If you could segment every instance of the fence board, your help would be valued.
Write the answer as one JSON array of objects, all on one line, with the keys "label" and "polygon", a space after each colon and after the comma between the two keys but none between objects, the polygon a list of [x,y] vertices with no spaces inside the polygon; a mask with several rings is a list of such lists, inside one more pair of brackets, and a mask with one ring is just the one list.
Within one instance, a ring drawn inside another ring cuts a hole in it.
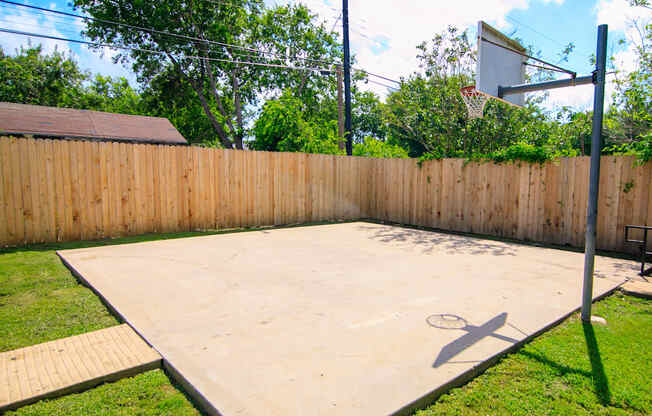
[{"label": "fence board", "polygon": [[10,140],[0,140],[0,157],[7,157],[7,159],[2,159],[2,163],[0,163],[0,186],[2,190],[0,194],[1,201],[0,202],[0,222],[5,223],[0,225],[1,232],[0,233],[0,242],[4,242],[8,245],[19,244],[19,240],[16,231],[16,226],[15,207],[16,203],[13,196],[13,183],[11,175],[11,164],[9,157],[11,154],[11,144]]}]

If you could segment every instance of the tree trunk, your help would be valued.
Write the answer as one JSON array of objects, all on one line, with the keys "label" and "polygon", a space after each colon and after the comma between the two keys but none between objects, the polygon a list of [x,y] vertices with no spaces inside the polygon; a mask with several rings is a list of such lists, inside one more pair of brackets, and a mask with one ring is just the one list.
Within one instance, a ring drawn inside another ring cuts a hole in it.
[{"label": "tree trunk", "polygon": [[226,133],[221,125],[212,112],[200,88],[196,87],[195,83],[191,81],[191,84],[195,90],[198,96],[203,109],[206,114],[210,120],[211,124],[218,134],[218,135],[223,146],[228,149],[233,148],[233,142],[229,140]]},{"label": "tree trunk", "polygon": [[174,65],[181,77],[186,79],[197,94],[203,109],[217,134],[223,147],[228,149],[233,147],[233,142],[228,137],[226,132],[215,116],[212,112],[202,91],[201,87],[196,84],[183,70],[176,59],[171,54],[165,53]]},{"label": "tree trunk", "polygon": [[237,130],[235,133],[234,138],[237,149],[243,149],[243,132],[244,130],[242,112],[242,106],[239,93],[238,73],[237,66],[232,75],[233,79],[234,109],[235,107],[236,116]]}]

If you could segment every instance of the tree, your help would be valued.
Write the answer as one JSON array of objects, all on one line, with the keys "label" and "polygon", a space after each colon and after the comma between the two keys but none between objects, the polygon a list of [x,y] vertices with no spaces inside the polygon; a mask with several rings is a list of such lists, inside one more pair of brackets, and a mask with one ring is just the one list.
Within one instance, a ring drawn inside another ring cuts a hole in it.
[{"label": "tree", "polygon": [[253,129],[255,139],[250,143],[250,147],[255,150],[316,153],[341,154],[338,144],[337,127],[336,121],[327,122],[323,120],[315,121],[306,120],[302,111],[303,103],[297,98],[292,96],[288,91],[278,99],[267,101]]},{"label": "tree", "polygon": [[[227,3],[207,0],[194,0],[189,3],[179,0],[162,0],[155,2],[144,2],[140,0],[119,0],[113,1],[75,0],[73,4],[97,19],[113,20],[117,18],[130,26],[105,24],[102,20],[89,21],[85,34],[93,40],[139,49],[117,55],[116,61],[131,62],[141,81],[146,83],[163,73],[173,71],[190,86],[221,143],[226,148],[243,148],[247,122],[247,108],[255,108],[267,93],[293,87],[307,100],[324,80],[301,71],[252,65],[245,62],[262,62],[305,67],[315,67],[319,64],[308,59],[329,60],[339,55],[336,41],[323,25],[314,25],[314,17],[305,6],[284,6],[266,10],[261,0],[233,0]],[[168,36],[153,30],[175,33],[178,37]],[[152,29],[144,30],[135,27]]]},{"label": "tree", "polygon": [[113,78],[96,74],[88,86],[83,89],[78,97],[71,98],[70,102],[62,102],[63,106],[116,113],[140,115],[144,114],[148,111],[142,106],[142,101],[140,95],[131,87],[126,79],[122,77]]},{"label": "tree", "polygon": [[[195,92],[189,84],[182,79],[178,72],[169,67],[168,70],[154,77],[144,88],[141,95],[143,109],[150,115],[168,118],[171,122],[190,143],[200,143],[214,148],[222,145],[210,121],[206,116]],[[211,111],[217,111],[214,101],[209,100]]]},{"label": "tree", "polygon": [[82,94],[84,81],[88,80],[88,74],[80,69],[78,65],[70,56],[56,50],[49,54],[43,54],[42,47],[39,45],[34,47],[22,48],[13,56],[7,55],[0,48],[0,101],[50,106],[61,106],[74,101]]},{"label": "tree", "polygon": [[609,140],[614,144],[637,142],[652,130],[652,23],[642,24],[638,21],[629,22],[635,28],[634,32],[639,34],[639,39],[630,39],[636,53],[636,69],[629,73],[622,73],[616,70],[615,91],[613,95],[613,103],[607,114],[606,121],[607,126],[605,132]]},{"label": "tree", "polygon": [[[470,120],[459,92],[461,87],[473,84],[475,56],[466,32],[461,32],[454,27],[449,27],[445,32],[435,35],[431,41],[418,46],[418,58],[421,70],[404,79],[399,90],[389,95],[385,108],[388,142],[398,144],[407,149],[410,156],[431,158],[454,157],[481,158],[496,155],[497,159],[519,155],[529,159],[540,159],[541,155],[572,155],[580,144],[575,138],[571,139],[563,134],[572,131],[560,128],[570,116],[566,114],[551,117],[539,107],[539,103],[545,98],[541,95],[528,99],[524,108],[517,108],[492,99],[487,104],[482,118]],[[548,78],[548,72],[539,70],[528,75],[533,82]],[[570,43],[561,53],[562,61],[574,48]],[[578,125],[578,136],[583,125]],[[533,147],[538,149],[533,153]]]}]

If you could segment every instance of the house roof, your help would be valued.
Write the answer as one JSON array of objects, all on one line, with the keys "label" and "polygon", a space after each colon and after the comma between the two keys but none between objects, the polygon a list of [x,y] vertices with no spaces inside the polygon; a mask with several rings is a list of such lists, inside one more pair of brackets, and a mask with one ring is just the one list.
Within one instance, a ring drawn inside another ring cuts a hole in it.
[{"label": "house roof", "polygon": [[186,140],[166,118],[130,115],[84,110],[0,102],[0,134],[26,134],[42,136],[72,138],[80,138],[164,144],[187,144]]}]

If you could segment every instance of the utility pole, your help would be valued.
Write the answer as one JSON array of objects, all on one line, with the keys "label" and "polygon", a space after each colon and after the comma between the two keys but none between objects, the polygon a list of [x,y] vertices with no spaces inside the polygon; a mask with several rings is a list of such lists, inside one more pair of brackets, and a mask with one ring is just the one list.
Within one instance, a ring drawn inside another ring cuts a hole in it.
[{"label": "utility pole", "polygon": [[596,250],[596,233],[599,187],[600,165],[601,147],[603,124],[604,93],[605,87],[607,51],[607,39],[608,29],[607,25],[599,25],[598,30],[598,37],[596,57],[596,68],[594,74],[594,105],[593,112],[590,166],[589,191],[587,214],[585,245],[585,258],[581,316],[582,321],[590,323],[591,317],[595,248]]},{"label": "utility pole", "polygon": [[[337,91],[338,113],[338,135],[340,138],[344,138],[344,119],[343,96],[343,80],[342,65],[336,65],[337,83]],[[338,141],[340,151],[341,150],[345,150],[346,147],[344,139]]]},{"label": "utility pole", "polygon": [[351,85],[350,62],[349,28],[348,4],[348,0],[343,0],[342,20],[343,24],[343,40],[344,62],[345,111],[345,129],[346,147],[347,155],[352,155],[352,147],[353,147],[351,131],[352,127],[351,116]]}]

